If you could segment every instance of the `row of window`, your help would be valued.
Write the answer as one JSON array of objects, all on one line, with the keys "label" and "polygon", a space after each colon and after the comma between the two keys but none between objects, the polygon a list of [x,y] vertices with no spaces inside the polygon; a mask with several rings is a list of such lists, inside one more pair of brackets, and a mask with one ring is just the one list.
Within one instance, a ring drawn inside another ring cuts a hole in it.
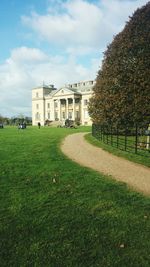
[{"label": "row of window", "polygon": [[[84,119],[88,119],[89,115],[87,110],[84,110]],[[38,111],[35,115],[35,119],[38,120],[40,120],[40,114]],[[68,118],[71,119],[73,118],[73,113],[72,112],[68,112]],[[75,116],[77,118],[81,117],[80,116],[79,111],[76,111]],[[62,112],[62,118],[65,119],[66,119],[66,113],[64,112]],[[58,112],[55,112],[55,120],[58,119]],[[47,118],[50,119],[50,112],[47,113]]]},{"label": "row of window", "polygon": [[94,84],[94,81],[90,81],[88,82],[78,83],[72,84],[70,85],[71,89],[73,87],[77,87],[80,86],[78,87],[82,86],[86,86],[87,84],[92,85]]},{"label": "row of window", "polygon": [[[66,113],[64,112],[62,112],[62,119],[66,119]],[[72,112],[68,112],[68,118],[71,119],[72,119]],[[58,113],[56,110],[55,115],[55,120],[58,119]],[[79,118],[79,111],[76,111],[76,118]],[[50,112],[47,113],[47,118],[50,119]]]},{"label": "row of window", "polygon": [[[47,103],[47,107],[49,110],[50,106],[50,103]],[[39,109],[39,104],[36,104],[36,109]]]},{"label": "row of window", "polygon": [[[88,100],[86,99],[84,99],[84,106],[88,105]],[[55,108],[59,107],[58,106],[58,102],[55,102]],[[50,109],[50,103],[47,103],[47,108]],[[36,104],[36,109],[39,109],[39,104]],[[78,101],[75,102],[78,103]]]}]

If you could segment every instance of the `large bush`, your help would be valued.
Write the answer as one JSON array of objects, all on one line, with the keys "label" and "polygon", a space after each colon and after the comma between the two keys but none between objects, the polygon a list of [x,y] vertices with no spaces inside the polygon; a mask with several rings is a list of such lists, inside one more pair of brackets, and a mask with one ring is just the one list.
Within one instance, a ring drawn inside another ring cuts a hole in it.
[{"label": "large bush", "polygon": [[115,122],[119,123],[132,122],[132,123],[147,120],[150,113],[150,1],[146,5],[136,11],[126,24],[122,32],[117,35],[109,46],[104,54],[104,58],[101,71],[99,70],[93,96],[91,99],[89,106],[89,112],[94,122],[105,122],[110,123]]}]

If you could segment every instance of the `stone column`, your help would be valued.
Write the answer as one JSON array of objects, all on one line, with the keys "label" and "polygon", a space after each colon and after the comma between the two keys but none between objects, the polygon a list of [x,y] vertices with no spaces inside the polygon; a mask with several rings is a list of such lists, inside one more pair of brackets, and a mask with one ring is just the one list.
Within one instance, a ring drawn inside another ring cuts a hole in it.
[{"label": "stone column", "polygon": [[73,104],[72,102],[73,106],[72,119],[73,120],[75,120],[75,98],[73,98]]},{"label": "stone column", "polygon": [[82,113],[81,104],[82,106],[81,102],[81,97],[79,100],[79,118],[81,122],[81,111]]},{"label": "stone column", "polygon": [[51,100],[50,105],[51,105],[50,108],[51,116],[51,120],[54,120],[54,111],[55,113],[54,108],[55,110],[54,105],[54,100]]},{"label": "stone column", "polygon": [[60,122],[61,120],[61,101],[62,100],[58,99],[58,118]]},{"label": "stone column", "polygon": [[56,101],[55,99],[53,102],[53,117],[55,121],[55,115],[56,109],[55,105]]},{"label": "stone column", "polygon": [[68,98],[66,98],[66,119],[68,119]]},{"label": "stone column", "polygon": [[82,126],[84,123],[84,116],[83,103],[83,99],[81,99],[80,113],[80,118]]}]

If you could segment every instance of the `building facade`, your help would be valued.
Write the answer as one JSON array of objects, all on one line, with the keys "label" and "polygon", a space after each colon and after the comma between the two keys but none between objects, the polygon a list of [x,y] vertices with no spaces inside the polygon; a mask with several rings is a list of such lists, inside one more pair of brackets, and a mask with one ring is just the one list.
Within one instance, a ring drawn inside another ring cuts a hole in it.
[{"label": "building facade", "polygon": [[39,121],[43,125],[50,121],[53,122],[58,122],[62,125],[67,118],[71,120],[80,122],[81,125],[91,125],[92,123],[91,119],[88,113],[88,104],[89,100],[92,95],[93,91],[93,87],[96,81],[88,81],[84,82],[81,82],[67,85],[57,90],[53,85],[46,86],[46,85],[32,89],[32,124],[37,125]]}]

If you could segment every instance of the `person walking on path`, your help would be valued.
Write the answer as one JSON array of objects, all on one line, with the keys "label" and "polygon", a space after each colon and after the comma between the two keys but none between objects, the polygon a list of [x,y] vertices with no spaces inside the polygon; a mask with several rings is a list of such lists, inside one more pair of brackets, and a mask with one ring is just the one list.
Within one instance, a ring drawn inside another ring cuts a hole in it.
[{"label": "person walking on path", "polygon": [[38,122],[38,126],[39,130],[41,126],[41,124],[42,123]]}]

